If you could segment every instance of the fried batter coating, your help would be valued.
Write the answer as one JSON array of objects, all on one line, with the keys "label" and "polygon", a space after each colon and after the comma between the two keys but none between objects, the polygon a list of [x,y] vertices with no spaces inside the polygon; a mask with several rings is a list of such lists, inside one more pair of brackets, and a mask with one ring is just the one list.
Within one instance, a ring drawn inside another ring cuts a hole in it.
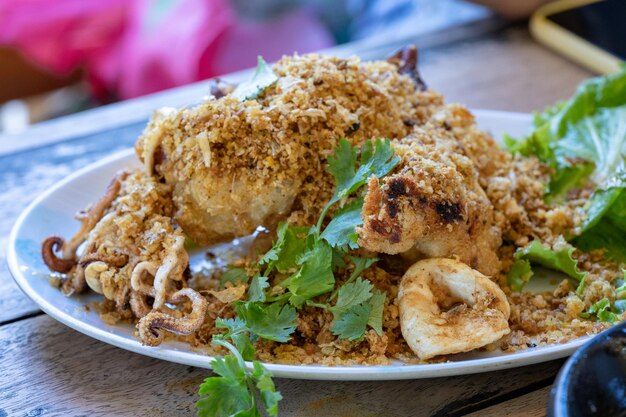
[{"label": "fried batter coating", "polygon": [[[122,183],[119,195],[107,210],[105,215],[88,235],[82,259],[88,256],[92,262],[87,263],[83,262],[87,284],[95,291],[116,302],[118,309],[127,308],[131,295],[131,275],[136,266],[142,262],[151,262],[159,265],[163,263],[168,253],[175,243],[185,239],[181,231],[173,226],[171,218],[174,208],[169,198],[170,187],[144,175],[140,170],[129,175]],[[187,265],[186,251],[183,256],[176,256],[181,267],[174,275],[181,276]],[[124,257],[127,262],[115,264],[110,259]]]},{"label": "fried batter coating", "polygon": [[[549,170],[536,159],[516,157],[499,148],[492,136],[478,129],[471,113],[460,104],[445,104],[440,94],[426,90],[415,67],[417,51],[408,47],[386,61],[365,63],[356,58],[345,59],[308,55],[282,58],[273,68],[279,80],[254,99],[242,101],[228,94],[235,87],[216,82],[210,86],[212,97],[192,109],[158,111],[135,146],[144,171],[118,174],[98,201],[76,218],[83,224],[71,240],[51,235],[42,245],[42,257],[51,270],[68,274],[62,289],[69,295],[90,288],[105,296],[103,319],[111,324],[122,318],[135,322],[141,342],[152,347],[162,343],[166,331],[211,351],[212,336],[223,331],[215,325],[217,318],[235,318],[234,302],[245,298],[246,284],[219,290],[219,272],[203,279],[190,279],[184,233],[203,245],[251,234],[260,224],[271,230],[279,220],[301,225],[313,225],[334,190],[332,177],[326,170],[328,157],[340,139],[346,137],[354,147],[380,137],[389,138],[401,162],[387,178],[369,178],[359,235],[359,256],[380,257],[380,263],[361,272],[385,297],[381,335],[370,329],[360,341],[341,340],[330,330],[335,317],[329,310],[306,305],[298,311],[297,330],[288,344],[261,340],[255,346],[259,359],[271,362],[333,365],[386,364],[392,359],[411,361],[473,349],[500,338],[499,343],[509,350],[561,342],[602,330],[607,325],[579,319],[580,314],[603,297],[614,301],[617,292],[611,282],[622,275],[623,265],[601,263],[602,253],[574,253],[581,269],[589,272],[582,298],[565,280],[553,294],[510,293],[504,279],[516,249],[536,240],[551,245],[574,233],[581,221],[582,207],[591,190],[581,189],[561,205],[543,201]],[[270,233],[255,241],[250,259],[237,259],[235,265],[259,268],[253,255]],[[350,278],[353,269],[335,270],[336,290]],[[484,273],[498,278],[503,290]],[[329,301],[327,293],[318,301]]]},{"label": "fried batter coating", "polygon": [[478,181],[493,205],[495,212],[495,223],[501,230],[504,243],[520,247],[535,239],[551,244],[562,235],[574,235],[574,228],[583,220],[579,208],[584,204],[584,200],[572,198],[563,204],[548,204],[545,200],[546,185],[549,181],[549,169],[534,157],[514,156],[500,147],[491,135],[479,129],[472,114],[464,106],[457,104],[442,106],[434,111],[431,120],[447,128],[458,142],[463,154],[470,158],[479,174]]},{"label": "fried batter coating", "polygon": [[395,154],[401,156],[402,161],[397,172],[384,178],[381,185],[377,178],[370,178],[362,215],[364,225],[358,229],[360,246],[368,250],[390,254],[396,254],[415,249],[423,257],[445,257],[456,256],[463,262],[487,275],[496,275],[501,268],[496,250],[501,246],[500,231],[495,225],[493,207],[479,183],[479,175],[471,159],[464,155],[462,146],[448,130],[428,121],[424,126],[416,127],[414,134],[393,143]]},{"label": "fried batter coating", "polygon": [[197,107],[155,117],[136,144],[136,151],[148,171],[173,186],[173,198],[177,209],[175,220],[194,241],[203,245],[249,234],[260,224],[270,228],[279,220],[289,217],[291,221],[303,224],[313,224],[333,190],[332,179],[324,168],[326,159],[341,137],[347,137],[354,145],[376,137],[400,138],[409,134],[413,126],[426,120],[434,107],[441,104],[441,97],[435,93],[422,91],[417,83],[407,75],[400,74],[397,66],[386,61],[362,62],[357,58],[343,59],[313,55],[284,57],[272,69],[280,77],[275,85],[266,89],[260,98],[242,102],[234,97],[211,98]]},{"label": "fried batter coating", "polygon": [[454,260],[442,258],[432,258],[417,262],[405,274],[400,285],[398,295],[402,333],[404,338],[414,352],[422,359],[428,359],[439,355],[465,352],[482,347],[499,339],[510,332],[508,321],[510,313],[510,307],[505,294],[496,283],[463,263]]},{"label": "fried batter coating", "polygon": [[[125,172],[116,176],[115,189],[109,187],[107,200],[101,199],[100,210],[102,215],[93,219],[91,230],[80,229],[79,234],[86,234],[83,252],[73,268],[68,271],[68,293],[80,292],[85,285],[114,303],[116,315],[121,318],[142,318],[140,336],[145,344],[157,345],[164,337],[153,329],[160,328],[180,334],[187,334],[198,329],[206,310],[206,303],[201,295],[194,290],[187,287],[185,272],[188,266],[188,254],[184,247],[185,237],[180,228],[175,227],[172,218],[174,206],[171,200],[171,187],[140,171],[129,173]],[[182,317],[185,305],[173,312],[172,305],[187,300],[191,301],[192,312],[186,317]]]}]

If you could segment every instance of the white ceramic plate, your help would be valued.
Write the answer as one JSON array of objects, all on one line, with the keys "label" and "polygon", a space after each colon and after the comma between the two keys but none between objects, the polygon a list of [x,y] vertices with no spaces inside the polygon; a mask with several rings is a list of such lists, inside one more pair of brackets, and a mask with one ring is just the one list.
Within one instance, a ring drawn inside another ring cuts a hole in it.
[{"label": "white ceramic plate", "polygon": [[[21,214],[11,233],[8,250],[8,263],[15,280],[22,290],[50,316],[78,331],[109,344],[141,354],[165,360],[193,366],[208,368],[211,358],[181,342],[167,342],[156,348],[144,346],[132,335],[132,327],[127,325],[109,325],[100,320],[97,313],[84,308],[86,303],[99,299],[95,294],[67,298],[49,283],[49,273],[40,256],[40,245],[43,239],[49,235],[72,236],[79,226],[73,218],[73,214],[98,198],[110,180],[119,169],[139,166],[133,151],[129,150],[111,156],[81,170],[62,181],[39,197]],[[474,352],[455,356],[453,361],[438,364],[373,366],[329,367],[314,365],[292,365],[270,364],[265,365],[275,376],[308,379],[343,380],[383,380],[437,377],[475,373],[522,366],[568,356],[589,338],[581,338],[565,344],[527,350],[509,354],[500,352]],[[506,132],[513,135],[522,135],[527,131],[531,116],[524,114],[488,111],[475,111],[479,126],[499,138]]]}]

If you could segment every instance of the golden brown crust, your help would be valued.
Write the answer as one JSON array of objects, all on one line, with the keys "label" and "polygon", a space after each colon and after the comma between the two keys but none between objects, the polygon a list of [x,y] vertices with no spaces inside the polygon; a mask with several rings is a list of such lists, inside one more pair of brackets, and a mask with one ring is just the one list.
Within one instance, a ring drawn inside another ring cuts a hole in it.
[{"label": "golden brown crust", "polygon": [[[343,59],[309,55],[284,58],[273,67],[280,80],[255,99],[243,102],[220,91],[196,108],[157,112],[135,148],[145,170],[129,174],[92,227],[80,259],[63,255],[77,264],[68,272],[105,296],[102,318],[111,324],[118,320],[139,321],[139,330],[146,344],[161,342],[164,328],[189,334],[175,336],[210,353],[226,353],[210,345],[212,336],[224,330],[215,327],[216,318],[234,318],[233,302],[244,297],[246,286],[220,288],[219,271],[210,276],[189,280],[182,228],[201,245],[248,234],[261,223],[271,229],[280,220],[303,225],[312,225],[333,192],[333,183],[325,162],[339,138],[346,137],[354,146],[376,137],[388,137],[402,163],[385,179],[370,178],[364,207],[359,256],[378,256],[383,260],[361,274],[386,295],[381,336],[371,329],[358,341],[339,340],[330,330],[334,317],[329,311],[309,306],[299,309],[296,333],[288,343],[261,341],[256,345],[258,359],[270,362],[334,365],[386,364],[395,359],[411,362],[419,361],[402,335],[399,280],[410,264],[421,258],[438,256],[459,260],[498,279],[511,305],[511,334],[487,347],[515,350],[531,346],[563,342],[585,334],[596,333],[608,325],[580,319],[580,313],[604,297],[615,300],[614,280],[625,266],[603,261],[601,253],[574,253],[581,269],[589,272],[582,298],[575,294],[573,284],[563,283],[551,294],[511,294],[505,279],[516,249],[535,239],[553,246],[561,243],[580,226],[582,206],[590,190],[576,190],[564,204],[547,204],[543,198],[549,170],[534,158],[513,157],[498,147],[490,135],[479,130],[471,113],[460,104],[445,104],[438,92],[422,91],[410,69],[411,54],[400,54],[395,65],[386,61],[364,63],[355,58]],[[452,327],[467,321],[498,326],[497,333],[505,330],[506,320],[501,296],[478,297],[472,305],[444,305],[439,318]],[[258,269],[255,258],[234,261],[251,275]],[[434,299],[449,299],[449,287],[430,285]],[[336,273],[336,290],[352,272],[350,267]],[[191,296],[173,297],[180,290]],[[325,304],[327,294],[315,300]],[[169,301],[181,301],[174,310]],[[50,240],[46,254],[54,248]]]},{"label": "golden brown crust", "polygon": [[406,136],[414,125],[428,117],[430,106],[441,103],[441,96],[431,92],[420,92],[408,76],[399,74],[397,67],[384,61],[365,63],[356,58],[344,59],[308,55],[284,58],[274,65],[274,72],[280,77],[277,83],[266,90],[260,98],[243,102],[231,96],[209,100],[195,108],[155,117],[135,146],[143,161],[161,159],[161,163],[153,165],[157,175],[173,186],[173,194],[177,207],[176,220],[197,243],[206,244],[248,234],[261,224],[271,228],[278,219],[290,216],[292,221],[308,224],[314,222],[324,204],[332,193],[332,180],[324,167],[326,158],[341,137],[347,137],[354,145],[375,137],[398,138]]},{"label": "golden brown crust", "polygon": [[499,286],[477,271],[458,261],[444,258],[432,258],[417,262],[403,275],[398,294],[402,334],[413,351],[423,360],[442,355],[469,351],[482,347],[499,339],[510,332],[508,324],[510,309],[506,296]]},{"label": "golden brown crust", "polygon": [[380,187],[376,178],[371,178],[368,183],[368,189],[362,214],[364,224],[359,230],[359,245],[371,251],[393,254],[405,252],[414,248],[424,257],[448,257],[457,256],[462,261],[488,275],[495,275],[501,270],[497,250],[501,244],[500,231],[495,225],[493,207],[479,183],[478,174],[471,160],[463,154],[458,141],[443,129],[428,123],[423,126],[417,127],[414,134],[393,143],[396,154],[403,158],[397,172],[386,177]]}]

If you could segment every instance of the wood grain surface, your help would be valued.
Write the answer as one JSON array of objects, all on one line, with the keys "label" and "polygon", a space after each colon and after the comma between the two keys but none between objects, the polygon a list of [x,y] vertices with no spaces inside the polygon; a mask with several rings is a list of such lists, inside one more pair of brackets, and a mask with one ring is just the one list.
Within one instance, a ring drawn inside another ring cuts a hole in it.
[{"label": "wood grain surface", "polygon": [[[77,169],[119,149],[131,146],[142,129],[151,109],[166,104],[196,103],[206,92],[205,83],[171,91],[48,123],[16,136],[0,136],[0,206],[3,211],[0,229],[0,416],[193,416],[197,387],[209,371],[151,359],[115,348],[77,333],[42,314],[35,305],[22,294],[13,282],[4,261],[8,234],[17,216],[40,192]],[[535,416],[544,413],[549,387],[563,361],[553,362],[512,370],[460,377],[390,382],[321,382],[277,379],[277,384],[285,398],[281,405],[281,416],[419,416],[496,415]],[[463,102],[471,107],[523,111],[539,109],[572,93],[576,85],[591,74],[533,42],[524,28],[512,27],[466,37],[448,44],[431,43],[421,50],[421,70],[429,86],[445,93],[449,101]],[[396,44],[377,48],[377,54],[396,48]]]},{"label": "wood grain surface", "polygon": [[[0,381],[0,416],[43,415],[52,417],[89,415],[94,416],[193,416],[197,387],[211,371],[166,362],[142,356],[107,345],[83,335],[57,322],[44,314],[0,327],[0,357],[3,377]],[[383,382],[336,382],[276,379],[276,385],[285,398],[281,403],[281,415],[306,417],[315,416],[340,417],[401,416],[457,416],[526,393],[530,390],[548,386],[561,365],[559,361],[522,368],[459,377]]]},{"label": "wood grain surface", "polygon": [[510,417],[541,417],[546,415],[547,400],[550,394],[551,387],[548,386],[537,390],[517,397],[493,406],[488,407],[479,411],[469,414],[468,417],[501,417],[505,416]]}]

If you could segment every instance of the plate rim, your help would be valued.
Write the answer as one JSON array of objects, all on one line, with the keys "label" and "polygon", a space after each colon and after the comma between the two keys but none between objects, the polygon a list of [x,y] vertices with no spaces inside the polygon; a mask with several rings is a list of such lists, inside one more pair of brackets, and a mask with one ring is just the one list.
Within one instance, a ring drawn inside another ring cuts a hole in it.
[{"label": "plate rim", "polygon": [[[296,365],[261,362],[274,376],[284,378],[318,380],[349,381],[365,381],[415,379],[464,375],[520,367],[548,361],[568,356],[592,337],[584,336],[565,343],[525,350],[493,357],[444,362],[432,364],[364,365],[346,366]],[[178,350],[162,346],[154,348],[142,345],[137,339],[130,339],[93,326],[63,311],[36,292],[20,269],[16,246],[18,235],[30,213],[44,200],[72,181],[94,170],[122,159],[130,157],[135,151],[132,147],[109,155],[70,174],[39,195],[20,213],[11,230],[7,244],[7,254],[6,259],[11,275],[21,291],[49,316],[78,332],[110,345],[153,358],[186,365],[210,369],[210,362],[214,357],[199,352]],[[531,115],[526,113],[491,110],[471,110],[477,118],[487,117],[504,118],[531,121]],[[251,369],[252,363],[247,361],[246,366]]]}]

